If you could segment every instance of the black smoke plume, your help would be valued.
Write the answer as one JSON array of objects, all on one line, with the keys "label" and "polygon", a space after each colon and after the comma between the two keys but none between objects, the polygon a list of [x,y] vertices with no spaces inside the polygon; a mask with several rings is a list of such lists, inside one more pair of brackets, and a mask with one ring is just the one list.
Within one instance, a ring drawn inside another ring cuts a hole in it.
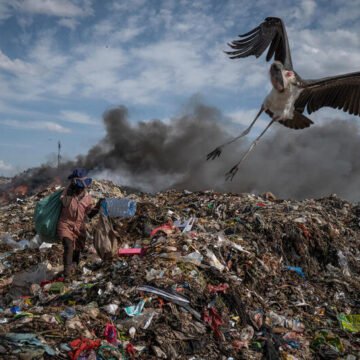
[{"label": "black smoke plume", "polygon": [[[228,128],[229,122],[218,109],[200,104],[192,106],[185,115],[176,117],[168,122],[155,120],[133,124],[129,121],[127,109],[123,106],[110,110],[104,114],[104,122],[106,129],[106,136],[84,156],[62,165],[59,170],[43,166],[30,172],[26,180],[31,187],[51,180],[57,175],[64,180],[73,167],[79,166],[91,169],[91,174],[96,178],[108,178],[120,184],[152,192],[173,188],[178,189],[199,190],[212,189],[217,191],[246,192],[260,193],[270,191],[280,198],[317,198],[334,193],[349,200],[356,201],[360,200],[360,147],[359,128],[354,121],[335,120],[322,125],[316,124],[309,129],[294,131],[276,123],[243,164],[232,182],[226,182],[224,175],[238,160],[249,145],[249,139],[243,139],[225,149],[221,157],[213,161],[206,161],[206,154],[224,141],[229,138]],[[239,124],[238,133],[243,130]]]}]

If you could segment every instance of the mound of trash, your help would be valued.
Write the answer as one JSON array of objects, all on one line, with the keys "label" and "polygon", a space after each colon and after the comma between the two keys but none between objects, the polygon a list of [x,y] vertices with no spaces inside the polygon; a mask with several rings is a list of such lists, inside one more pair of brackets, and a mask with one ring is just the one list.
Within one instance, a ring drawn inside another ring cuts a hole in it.
[{"label": "mound of trash", "polygon": [[270,192],[260,196],[249,194],[228,194],[212,192],[169,191],[153,195],[127,192],[118,186],[106,181],[93,183],[92,194],[95,198],[129,198],[137,202],[136,215],[127,219],[119,218],[110,219],[117,242],[117,250],[114,258],[103,261],[98,257],[93,244],[93,234],[99,223],[97,217],[87,224],[88,242],[75,277],[66,281],[58,275],[62,269],[62,244],[47,242],[35,233],[32,217],[37,202],[57,189],[53,187],[34,195],[18,199],[0,208],[0,358],[9,359],[249,359],[341,359],[354,360],[360,357],[360,207],[333,196],[316,200],[294,201],[277,199]]}]

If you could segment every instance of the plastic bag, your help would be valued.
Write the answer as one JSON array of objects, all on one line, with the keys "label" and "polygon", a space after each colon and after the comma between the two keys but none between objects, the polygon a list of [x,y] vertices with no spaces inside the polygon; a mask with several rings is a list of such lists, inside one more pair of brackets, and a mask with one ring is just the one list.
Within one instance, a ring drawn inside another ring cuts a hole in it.
[{"label": "plastic bag", "polygon": [[95,229],[94,238],[94,246],[99,257],[103,260],[108,260],[112,258],[117,251],[118,244],[117,239],[118,234],[114,231],[110,222],[107,217],[100,215],[98,223]]},{"label": "plastic bag", "polygon": [[37,204],[34,215],[35,228],[37,233],[50,240],[56,239],[57,235],[57,226],[61,211],[62,205],[60,198],[63,191],[62,189],[55,192],[49,196],[39,201]]},{"label": "plastic bag", "polygon": [[31,291],[30,288],[32,284],[39,284],[41,281],[50,280],[54,277],[54,271],[50,264],[45,263],[41,263],[23,271],[15,274],[13,280],[11,288],[8,293],[10,297],[15,298],[20,296],[31,295]]},{"label": "plastic bag", "polygon": [[350,277],[351,275],[347,259],[346,257],[341,250],[338,250],[337,254],[338,258],[338,261],[343,273],[346,277]]},{"label": "plastic bag", "polygon": [[357,333],[360,332],[360,315],[356,314],[348,315],[342,313],[338,315],[338,319],[340,322],[342,329],[353,333]]}]

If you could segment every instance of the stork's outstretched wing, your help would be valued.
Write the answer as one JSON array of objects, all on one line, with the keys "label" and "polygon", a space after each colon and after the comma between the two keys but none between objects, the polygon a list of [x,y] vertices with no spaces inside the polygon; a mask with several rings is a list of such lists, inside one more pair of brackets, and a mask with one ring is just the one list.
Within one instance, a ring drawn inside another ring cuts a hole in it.
[{"label": "stork's outstretched wing", "polygon": [[261,56],[270,44],[270,46],[266,58],[267,61],[271,60],[273,56],[275,60],[280,61],[286,69],[291,70],[293,69],[288,41],[285,26],[283,22],[280,18],[272,17],[267,17],[260,25],[249,32],[239,36],[241,40],[235,40],[228,44],[234,51],[225,52],[233,59],[238,58],[242,58],[253,55],[257,58]]},{"label": "stork's outstretched wing", "polygon": [[300,112],[302,112],[306,109],[309,114],[323,107],[331,107],[337,109],[341,109],[349,114],[360,115],[360,72],[346,74],[315,80],[304,80],[304,89],[295,103],[295,109]]}]

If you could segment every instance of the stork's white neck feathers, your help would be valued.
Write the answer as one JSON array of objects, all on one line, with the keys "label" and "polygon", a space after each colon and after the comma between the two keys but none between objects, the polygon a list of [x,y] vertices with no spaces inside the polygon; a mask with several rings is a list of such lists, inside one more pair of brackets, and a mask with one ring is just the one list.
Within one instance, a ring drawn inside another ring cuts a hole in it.
[{"label": "stork's white neck feathers", "polygon": [[270,110],[274,114],[274,118],[277,120],[293,119],[294,107],[295,102],[300,94],[302,89],[291,83],[288,83],[284,90],[280,93],[277,89],[273,88],[266,98],[263,104],[265,110]]}]

